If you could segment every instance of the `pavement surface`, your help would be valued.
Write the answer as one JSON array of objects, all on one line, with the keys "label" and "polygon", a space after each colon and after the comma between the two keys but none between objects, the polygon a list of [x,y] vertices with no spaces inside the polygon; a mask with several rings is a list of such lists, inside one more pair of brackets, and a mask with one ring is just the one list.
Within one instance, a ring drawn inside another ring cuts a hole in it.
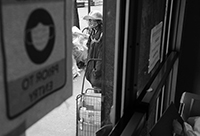
[{"label": "pavement surface", "polygon": [[[82,83],[83,79],[84,71],[82,71],[80,76],[76,77],[73,81],[73,96],[68,99],[64,102],[58,107],[44,117],[32,126],[26,131],[26,136],[75,136],[76,134],[76,97],[81,91]],[[91,87],[87,80],[86,79],[84,86],[85,89],[84,90]]]},{"label": "pavement surface", "polygon": [[[56,108],[40,120],[29,128],[25,133],[25,136],[75,136],[76,134],[76,97],[81,91],[82,84],[84,72],[83,70],[81,73],[80,71],[80,76],[76,77],[73,81],[73,94],[70,98],[63,102],[60,106]],[[88,13],[88,7],[83,7],[85,8],[79,8],[78,10],[79,14],[80,28],[82,29],[87,26],[87,22],[82,18]],[[91,10],[99,10],[101,13],[102,11],[102,6],[93,6],[92,5]],[[87,80],[85,82],[84,90],[91,87]]]}]

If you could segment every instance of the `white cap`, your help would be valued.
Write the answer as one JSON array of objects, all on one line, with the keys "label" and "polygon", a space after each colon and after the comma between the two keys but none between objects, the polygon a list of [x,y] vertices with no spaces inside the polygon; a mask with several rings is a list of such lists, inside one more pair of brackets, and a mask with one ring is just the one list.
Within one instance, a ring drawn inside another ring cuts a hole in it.
[{"label": "white cap", "polygon": [[92,11],[82,19],[88,20],[90,19],[93,20],[101,20],[102,22],[103,18],[102,14],[98,11],[94,10],[96,11]]}]

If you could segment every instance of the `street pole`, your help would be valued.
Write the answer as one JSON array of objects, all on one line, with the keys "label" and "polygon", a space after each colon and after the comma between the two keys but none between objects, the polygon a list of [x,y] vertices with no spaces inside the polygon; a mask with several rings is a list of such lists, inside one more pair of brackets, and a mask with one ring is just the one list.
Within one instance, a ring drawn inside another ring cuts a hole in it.
[{"label": "street pole", "polygon": [[90,13],[91,8],[90,5],[91,7],[91,2],[90,1],[92,0],[88,0],[88,13]]},{"label": "street pole", "polygon": [[72,0],[74,1],[73,12],[73,18],[72,16],[73,20],[73,26],[77,26],[80,30],[79,17],[77,6],[77,0]]}]

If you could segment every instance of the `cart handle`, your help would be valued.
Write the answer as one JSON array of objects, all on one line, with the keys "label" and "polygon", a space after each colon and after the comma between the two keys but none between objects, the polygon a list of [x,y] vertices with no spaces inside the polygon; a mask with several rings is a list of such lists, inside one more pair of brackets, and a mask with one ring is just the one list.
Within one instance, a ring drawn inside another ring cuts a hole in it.
[{"label": "cart handle", "polygon": [[84,74],[83,79],[82,85],[81,94],[83,94],[84,86],[85,80],[87,69],[88,64],[93,61],[103,61],[100,59],[96,58],[92,58],[88,60],[86,65],[86,69]]}]

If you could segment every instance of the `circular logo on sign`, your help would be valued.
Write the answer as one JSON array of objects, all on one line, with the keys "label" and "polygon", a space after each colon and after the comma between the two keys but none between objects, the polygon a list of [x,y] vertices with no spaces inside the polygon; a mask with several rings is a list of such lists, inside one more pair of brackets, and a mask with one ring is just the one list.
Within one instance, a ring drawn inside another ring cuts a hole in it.
[{"label": "circular logo on sign", "polygon": [[25,47],[28,55],[32,62],[36,63],[37,64],[41,64],[45,62],[47,60],[51,53],[53,49],[55,40],[55,28],[53,20],[51,16],[46,10],[42,9],[36,9],[30,14],[25,30]]}]

